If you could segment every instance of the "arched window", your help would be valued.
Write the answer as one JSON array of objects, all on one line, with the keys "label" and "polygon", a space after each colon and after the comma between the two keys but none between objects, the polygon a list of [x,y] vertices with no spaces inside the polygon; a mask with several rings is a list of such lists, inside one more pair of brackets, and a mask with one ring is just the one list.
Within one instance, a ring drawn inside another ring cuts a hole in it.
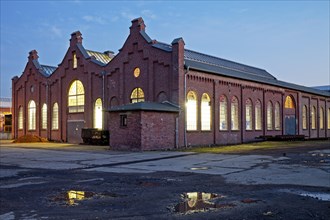
[{"label": "arched window", "polygon": [[42,118],[41,116],[42,120],[42,129],[47,129],[47,105],[44,103],[42,107],[42,116],[41,114]]},{"label": "arched window", "polygon": [[82,112],[84,112],[84,87],[81,81],[77,80],[75,80],[71,85],[69,90],[68,99],[68,103],[69,113]]},{"label": "arched window", "polygon": [[21,129],[19,130],[23,129],[23,107],[21,106],[19,107],[18,116],[18,129]]},{"label": "arched window", "polygon": [[285,104],[285,108],[295,108],[295,106],[293,100],[291,96],[286,96]]},{"label": "arched window", "polygon": [[228,128],[227,106],[227,100],[226,96],[222,95],[221,97],[220,95],[220,124],[219,126],[220,130],[227,130]]},{"label": "arched window", "polygon": [[54,130],[58,130],[59,128],[59,113],[58,104],[56,103],[54,103],[52,111],[52,129]]},{"label": "arched window", "polygon": [[307,107],[308,106],[304,105],[302,111],[302,127],[305,131],[307,128]]},{"label": "arched window", "polygon": [[330,108],[328,108],[327,115],[327,128],[330,129]]},{"label": "arched window", "polygon": [[34,101],[32,100],[31,100],[28,105],[28,129],[31,130],[35,130],[36,128],[36,105]]},{"label": "arched window", "polygon": [[187,130],[197,130],[197,98],[196,94],[192,91],[189,91],[187,95],[186,112],[186,116]]},{"label": "arched window", "polygon": [[94,128],[101,129],[103,128],[103,115],[102,106],[102,102],[101,98],[99,98],[95,101],[94,112]]},{"label": "arched window", "polygon": [[245,105],[245,114],[246,126],[246,130],[252,130],[252,103],[251,99],[247,99]]},{"label": "arched window", "polygon": [[262,111],[261,104],[260,100],[257,100],[255,104],[255,130],[261,130],[262,128]]},{"label": "arched window", "polygon": [[77,68],[78,64],[77,63],[77,57],[76,52],[73,52],[73,64],[72,62],[73,68]]},{"label": "arched window", "polygon": [[132,91],[131,96],[131,103],[144,102],[145,100],[144,93],[142,89],[140,88],[136,88]]},{"label": "arched window", "polygon": [[272,130],[273,128],[273,105],[271,101],[269,101],[267,105],[267,130]]},{"label": "arched window", "polygon": [[316,129],[316,107],[314,106],[312,106],[311,111],[311,127],[312,129]]},{"label": "arched window", "polygon": [[204,93],[202,96],[201,105],[201,130],[211,130],[211,105],[210,98],[208,94]]},{"label": "arched window", "polygon": [[322,107],[319,109],[319,127],[320,129],[324,129],[324,111]]},{"label": "arched window", "polygon": [[280,110],[280,106],[279,102],[276,102],[275,105],[275,113],[274,111],[275,115],[275,130],[280,130],[281,128],[281,123]]},{"label": "arched window", "polygon": [[238,106],[238,101],[237,97],[233,96],[231,100],[231,130],[239,130],[239,123]]}]

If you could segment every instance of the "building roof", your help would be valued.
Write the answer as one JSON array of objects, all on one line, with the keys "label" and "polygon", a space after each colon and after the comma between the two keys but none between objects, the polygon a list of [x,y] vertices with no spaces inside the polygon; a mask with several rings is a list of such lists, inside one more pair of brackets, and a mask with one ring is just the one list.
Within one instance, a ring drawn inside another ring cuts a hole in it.
[{"label": "building roof", "polygon": [[[187,49],[184,49],[184,56],[185,68],[189,68],[199,70],[201,71],[219,75],[261,83],[271,85],[287,88],[324,96],[330,96],[330,92],[326,90],[322,90],[299,85],[278,80],[272,75],[266,71],[266,70],[251,66],[220,58]],[[154,41],[155,42],[152,46],[167,52],[171,52],[173,46],[162,42]],[[144,32],[142,36],[150,43],[150,37],[146,36],[147,34]]]},{"label": "building roof", "polygon": [[327,85],[323,86],[318,86],[312,87],[312,88],[324,91],[326,91],[330,92],[330,85]]},{"label": "building roof", "polygon": [[8,108],[12,107],[12,99],[10,98],[4,97],[0,97],[0,107],[3,108]]},{"label": "building roof", "polygon": [[177,106],[168,102],[161,103],[149,102],[136,102],[138,103],[133,103],[125,105],[117,106],[115,106],[109,109],[108,111],[113,112],[132,111],[150,111],[169,112],[179,112],[180,110],[181,109]]},{"label": "building roof", "polygon": [[57,67],[50,66],[46,65],[42,65],[37,61],[39,60],[34,60],[32,61],[36,68],[38,69],[39,73],[46,77],[48,77],[55,71]]}]

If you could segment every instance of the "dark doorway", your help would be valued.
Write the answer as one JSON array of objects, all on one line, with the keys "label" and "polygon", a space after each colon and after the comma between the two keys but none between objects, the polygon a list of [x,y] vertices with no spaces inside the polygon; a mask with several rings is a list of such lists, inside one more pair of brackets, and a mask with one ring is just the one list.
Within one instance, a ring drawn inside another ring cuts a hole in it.
[{"label": "dark doorway", "polygon": [[286,115],[285,118],[285,135],[295,135],[296,133],[296,120],[295,115]]}]

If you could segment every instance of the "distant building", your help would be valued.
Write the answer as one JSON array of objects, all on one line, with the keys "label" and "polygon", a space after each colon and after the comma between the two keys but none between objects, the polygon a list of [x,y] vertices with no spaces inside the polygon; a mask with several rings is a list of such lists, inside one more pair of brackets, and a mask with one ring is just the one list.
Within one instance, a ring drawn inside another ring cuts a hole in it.
[{"label": "distant building", "polygon": [[11,98],[2,98],[1,96],[0,101],[0,139],[9,139],[11,138],[12,126],[12,116],[11,109],[12,105]]},{"label": "distant building", "polygon": [[324,86],[318,86],[312,87],[312,88],[324,91],[330,92],[330,85],[326,85]]},{"label": "distant building", "polygon": [[81,134],[82,128],[106,129],[110,131],[110,146],[115,149],[138,149],[143,150],[176,148],[192,145],[218,145],[235,144],[253,141],[259,136],[292,135],[304,135],[308,138],[330,138],[330,93],[328,92],[281,81],[265,70],[186,49],[182,38],[175,39],[169,44],[150,39],[145,30],[146,26],[142,18],[132,20],[129,35],[124,44],[116,55],[111,52],[95,52],[84,47],[82,35],[79,31],[72,33],[69,47],[61,63],[56,67],[40,64],[37,50],[32,50],[29,54],[28,61],[22,75],[12,78],[13,100],[13,134],[15,138],[27,134],[33,134],[56,141],[75,143],[82,143]]}]

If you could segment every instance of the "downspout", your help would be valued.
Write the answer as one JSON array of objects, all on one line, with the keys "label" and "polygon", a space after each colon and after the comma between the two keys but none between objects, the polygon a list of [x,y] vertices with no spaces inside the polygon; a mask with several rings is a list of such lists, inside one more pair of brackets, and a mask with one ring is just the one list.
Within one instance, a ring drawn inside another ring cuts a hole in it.
[{"label": "downspout", "polygon": [[187,75],[189,71],[190,67],[191,66],[187,66],[187,68],[185,72],[184,83],[184,102],[185,100],[184,105],[184,145],[186,149],[187,147],[187,121],[186,108],[186,104],[187,82]]},{"label": "downspout", "polygon": [[47,138],[49,141],[50,137],[50,127],[51,123],[49,121],[48,123],[48,119],[52,118],[50,116],[50,114],[52,107],[49,103],[48,100],[48,94],[49,90],[48,79],[46,82],[46,98],[47,108],[49,108],[49,110],[47,112],[47,117],[48,115],[47,120]]},{"label": "downspout", "polygon": [[240,85],[241,91],[241,112],[240,110],[241,118],[240,116],[241,122],[240,124],[241,128],[241,143],[243,143],[243,138],[245,127],[246,121],[243,126],[243,122],[244,118],[243,112],[243,110],[245,114],[246,109],[242,109],[244,108],[243,101],[243,85]]},{"label": "downspout", "polygon": [[105,98],[105,76],[106,72],[104,71],[102,71],[102,78],[103,82],[102,87],[102,121],[103,119],[102,124],[102,130],[104,130],[104,120],[105,122],[104,118],[105,119],[104,115],[105,116],[104,112],[104,108],[105,104],[104,106]]}]

